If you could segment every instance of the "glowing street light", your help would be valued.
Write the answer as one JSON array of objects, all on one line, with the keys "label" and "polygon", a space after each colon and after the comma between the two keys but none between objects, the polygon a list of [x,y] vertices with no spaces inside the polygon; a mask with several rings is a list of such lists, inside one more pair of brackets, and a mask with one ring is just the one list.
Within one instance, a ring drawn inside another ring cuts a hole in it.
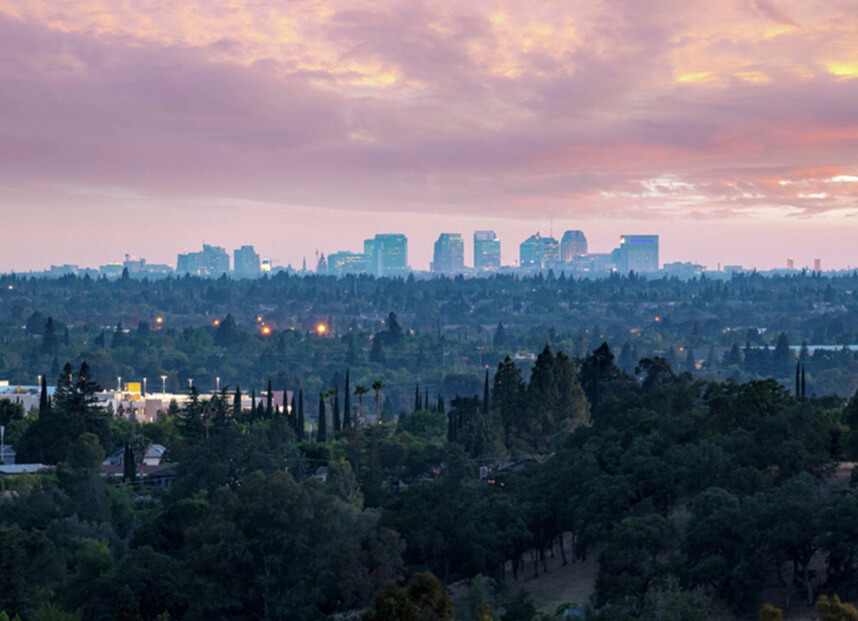
[{"label": "glowing street light", "polygon": [[269,326],[263,326],[261,329],[261,334],[266,336],[271,334],[271,330]]},{"label": "glowing street light", "polygon": [[120,392],[121,390],[121,380],[122,380],[121,376],[118,376],[117,379],[117,392]]},{"label": "glowing street light", "polygon": [[220,376],[216,377],[216,392],[220,392]]},{"label": "glowing street light", "polygon": [[142,378],[143,382],[143,393],[142,391],[143,396],[145,396],[147,391],[147,378],[145,377]]},{"label": "glowing street light", "polygon": [[167,375],[161,375],[162,383],[162,395],[166,395],[166,383]]},{"label": "glowing street light", "polygon": [[316,331],[319,336],[324,336],[327,331],[327,326],[323,323],[319,323],[316,327]]}]

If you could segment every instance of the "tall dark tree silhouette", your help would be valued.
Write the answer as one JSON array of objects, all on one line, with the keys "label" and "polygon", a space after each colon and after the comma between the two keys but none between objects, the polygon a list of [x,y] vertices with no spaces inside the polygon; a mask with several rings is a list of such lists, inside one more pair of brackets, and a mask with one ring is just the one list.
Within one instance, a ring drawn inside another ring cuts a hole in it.
[{"label": "tall dark tree silhouette", "polygon": [[377,421],[381,420],[380,401],[380,392],[385,386],[384,382],[379,379],[375,379],[372,385],[372,389],[375,393],[376,415],[376,419]]},{"label": "tall dark tree silhouette", "polygon": [[343,414],[343,428],[347,429],[352,426],[351,413],[351,400],[350,385],[349,368],[346,372],[345,383],[344,403]]},{"label": "tall dark tree silhouette", "polygon": [[319,392],[318,413],[318,428],[316,437],[316,441],[323,443],[327,441],[327,427],[325,407],[325,393]]}]

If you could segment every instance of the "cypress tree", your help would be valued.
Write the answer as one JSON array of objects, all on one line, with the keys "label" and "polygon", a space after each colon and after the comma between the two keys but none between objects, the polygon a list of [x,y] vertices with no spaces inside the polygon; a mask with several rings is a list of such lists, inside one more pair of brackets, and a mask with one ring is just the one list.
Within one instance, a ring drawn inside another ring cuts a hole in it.
[{"label": "cypress tree", "polygon": [[273,401],[272,384],[269,378],[267,389],[267,393],[266,406],[265,416],[270,419],[273,418]]},{"label": "cypress tree", "polygon": [[445,407],[444,400],[441,394],[439,392],[438,399],[438,412],[443,413],[445,413]]},{"label": "cypress tree", "polygon": [[241,409],[242,395],[239,384],[237,385],[234,397],[233,404],[233,416],[237,418],[241,415]]},{"label": "cypress tree", "polygon": [[806,367],[802,366],[801,373],[801,397],[804,398],[806,397],[806,387],[805,368]]},{"label": "cypress tree", "polygon": [[795,395],[797,399],[801,396],[800,385],[800,371],[801,363],[797,361],[795,372]]},{"label": "cypress tree", "polygon": [[250,413],[249,417],[251,422],[255,420],[256,414],[256,402],[255,389],[252,389],[251,398],[252,396]]},{"label": "cypress tree", "polygon": [[332,419],[333,427],[335,432],[340,432],[342,428],[339,407],[339,400],[338,393],[337,389],[333,389],[332,404]]},{"label": "cypress tree", "polygon": [[484,394],[482,407],[482,411],[483,415],[488,415],[489,409],[489,397],[490,394],[489,389],[489,371],[487,367],[486,369],[485,379],[484,386]]},{"label": "cypress tree", "polygon": [[134,452],[129,444],[127,442],[124,449],[123,464],[123,480],[126,481],[134,482],[137,476]]},{"label": "cypress tree", "polygon": [[41,387],[40,400],[39,411],[40,415],[44,415],[48,411],[50,407],[50,402],[48,397],[47,388],[46,377],[43,375],[41,379]]},{"label": "cypress tree", "polygon": [[343,416],[343,428],[346,429],[351,427],[351,418],[350,383],[349,370],[347,368],[345,380],[345,390]]},{"label": "cypress tree", "polygon": [[316,437],[317,442],[321,442],[323,443],[327,441],[327,429],[324,393],[320,392],[319,394],[318,413],[318,429]]},{"label": "cypress tree", "polygon": [[305,439],[305,424],[304,407],[303,390],[299,388],[298,403],[298,418],[296,422],[298,426],[298,439],[302,441]]},{"label": "cypress tree", "polygon": [[420,394],[419,383],[416,384],[415,393],[415,402],[414,411],[416,411],[420,410],[421,402],[420,398]]},{"label": "cypress tree", "polygon": [[428,411],[429,409],[429,399],[428,388],[424,393],[424,410]]},{"label": "cypress tree", "polygon": [[295,433],[296,437],[299,437],[298,416],[298,412],[296,408],[296,396],[294,392],[293,393],[291,401],[290,416],[290,424],[292,428]]}]

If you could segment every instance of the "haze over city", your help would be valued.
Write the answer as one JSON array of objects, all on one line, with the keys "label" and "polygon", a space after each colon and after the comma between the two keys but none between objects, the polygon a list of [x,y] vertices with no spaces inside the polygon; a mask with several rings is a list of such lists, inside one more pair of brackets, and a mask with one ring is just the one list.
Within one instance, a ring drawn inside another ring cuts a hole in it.
[{"label": "haze over city", "polygon": [[233,248],[248,242],[279,263],[297,265],[317,251],[359,250],[362,240],[381,230],[409,236],[412,267],[426,269],[438,233],[494,229],[503,241],[504,263],[513,262],[520,241],[537,231],[584,229],[594,251],[608,252],[622,233],[660,234],[663,262],[689,260],[714,268],[720,261],[764,269],[783,265],[789,256],[801,267],[819,256],[827,270],[853,265],[858,163],[858,27],[853,2],[742,0],[723,2],[659,0],[644,10],[629,0],[598,2],[366,2],[308,1],[279,6],[250,2],[132,3],[2,0],[0,4],[0,162],[0,209],[14,226],[0,250],[0,271],[43,269],[54,263],[94,264],[129,253],[172,264],[177,250],[197,248],[201,241]]}]

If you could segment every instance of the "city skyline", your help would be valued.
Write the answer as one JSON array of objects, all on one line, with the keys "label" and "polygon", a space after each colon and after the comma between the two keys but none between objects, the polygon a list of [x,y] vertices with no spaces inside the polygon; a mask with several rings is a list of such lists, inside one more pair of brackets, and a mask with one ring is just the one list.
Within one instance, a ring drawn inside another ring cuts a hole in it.
[{"label": "city skyline", "polygon": [[400,230],[414,242],[415,265],[429,265],[432,239],[422,231],[494,229],[503,239],[520,230],[585,229],[596,248],[621,231],[658,230],[666,250],[664,261],[687,259],[712,266],[730,261],[767,269],[791,256],[801,265],[818,256],[831,268],[852,266],[858,184],[858,55],[858,18],[847,0],[734,0],[722,2],[659,0],[645,12],[627,0],[596,0],[526,6],[519,2],[431,3],[328,0],[280,7],[217,0],[182,8],[154,3],[0,2],[0,77],[4,85],[0,136],[0,210],[15,227],[0,252],[0,269],[23,271],[63,260],[84,264],[128,252],[162,262],[190,239],[233,248],[252,238],[261,252],[293,265],[323,246],[346,247],[378,230]]}]

